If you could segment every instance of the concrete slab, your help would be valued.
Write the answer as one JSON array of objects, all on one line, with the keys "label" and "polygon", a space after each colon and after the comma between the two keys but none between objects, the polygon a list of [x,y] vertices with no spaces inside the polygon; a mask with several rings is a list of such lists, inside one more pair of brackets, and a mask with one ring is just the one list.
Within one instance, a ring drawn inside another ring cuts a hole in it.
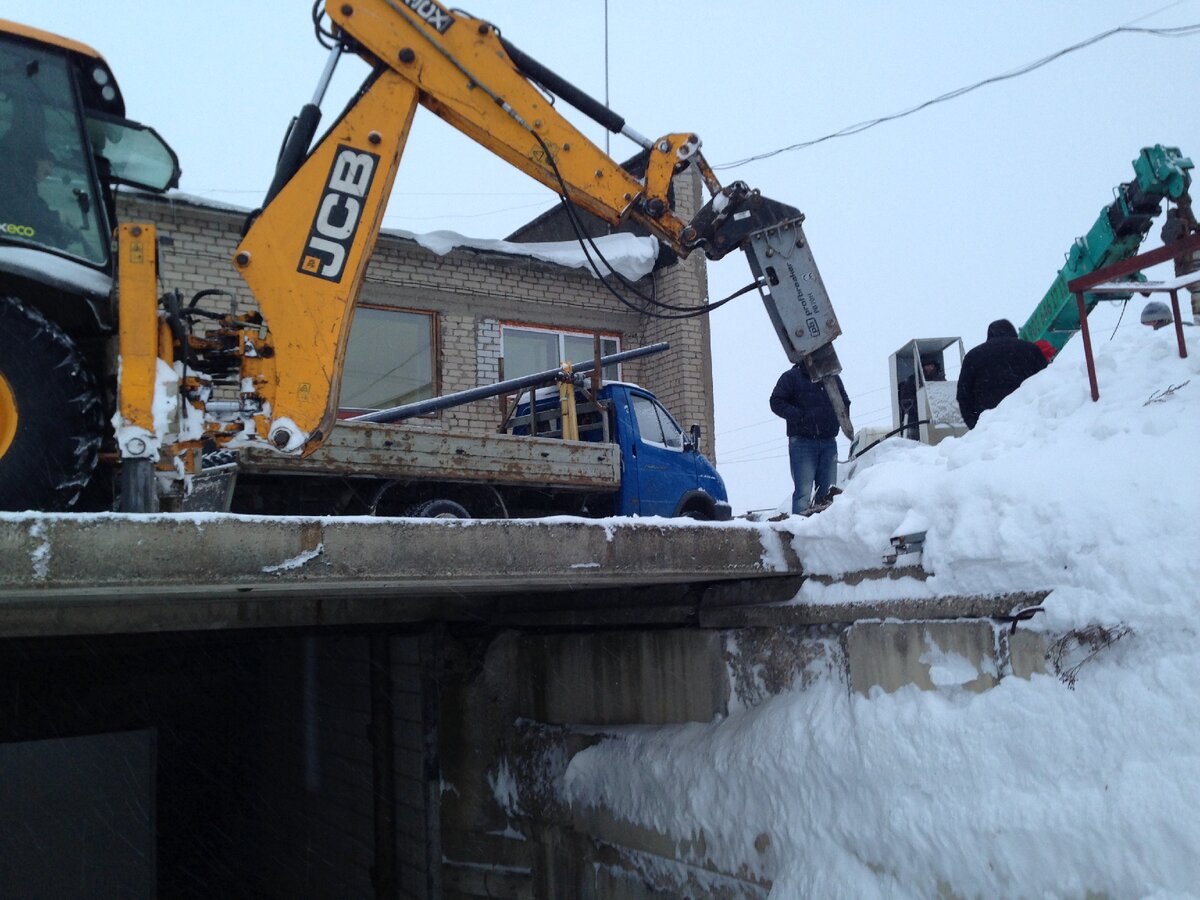
[{"label": "concrete slab", "polygon": [[1029,679],[1035,674],[1047,674],[1047,652],[1052,639],[1042,633],[1019,628],[1008,636],[1009,657],[1012,674],[1020,678]]},{"label": "concrete slab", "polygon": [[[498,598],[542,592],[543,611],[598,591],[609,591],[610,603],[630,605],[621,589],[697,585],[730,580],[769,580],[801,574],[790,536],[767,523],[669,523],[663,520],[548,520],[277,519],[208,515],[5,515],[0,518],[0,634],[25,635],[420,621],[434,619],[487,619]],[[699,594],[663,598],[682,615],[694,616]]]}]

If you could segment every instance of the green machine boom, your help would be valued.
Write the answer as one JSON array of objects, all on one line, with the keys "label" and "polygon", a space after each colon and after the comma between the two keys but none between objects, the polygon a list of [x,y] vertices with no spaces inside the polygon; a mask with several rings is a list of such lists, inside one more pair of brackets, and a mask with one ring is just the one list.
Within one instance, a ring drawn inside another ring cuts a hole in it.
[{"label": "green machine boom", "polygon": [[[1053,284],[1020,330],[1019,336],[1028,341],[1048,340],[1057,353],[1081,327],[1078,306],[1067,286],[1070,281],[1135,255],[1149,230],[1152,220],[1160,211],[1163,198],[1179,203],[1179,218],[1185,229],[1175,237],[1182,237],[1197,225],[1190,210],[1190,173],[1194,163],[1176,148],[1155,145],[1142,149],[1133,163],[1136,178],[1117,187],[1113,202],[1104,208],[1086,235],[1075,240]],[[1094,294],[1084,294],[1084,302],[1088,315],[1102,297]],[[1102,299],[1121,299],[1120,295],[1108,293]]]}]

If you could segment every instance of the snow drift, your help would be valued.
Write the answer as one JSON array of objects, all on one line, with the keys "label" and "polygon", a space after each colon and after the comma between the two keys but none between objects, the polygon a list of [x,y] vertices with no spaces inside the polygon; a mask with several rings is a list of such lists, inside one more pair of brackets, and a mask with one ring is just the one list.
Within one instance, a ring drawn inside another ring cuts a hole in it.
[{"label": "snow drift", "polygon": [[[576,804],[604,804],[617,815],[685,840],[703,831],[711,863],[725,871],[747,870],[773,881],[775,897],[1076,896],[1194,896],[1200,881],[1200,775],[1200,650],[1196,650],[1200,482],[1193,473],[1200,436],[1200,358],[1179,359],[1173,333],[1132,327],[1096,347],[1101,400],[1091,402],[1080,340],[964,436],[931,448],[893,441],[878,447],[829,510],[811,518],[790,520],[805,567],[810,572],[836,574],[878,566],[892,535],[907,517],[929,525],[923,560],[929,580],[908,585],[910,596],[1050,589],[1045,613],[1024,626],[1058,634],[1093,625],[1131,628],[1129,635],[1099,653],[1081,669],[1073,690],[1057,677],[1008,678],[983,694],[966,692],[949,677],[935,693],[909,688],[862,698],[832,674],[714,722],[625,732],[575,756],[566,773],[563,791]],[[800,595],[805,602],[852,602],[859,588],[808,583]]]}]

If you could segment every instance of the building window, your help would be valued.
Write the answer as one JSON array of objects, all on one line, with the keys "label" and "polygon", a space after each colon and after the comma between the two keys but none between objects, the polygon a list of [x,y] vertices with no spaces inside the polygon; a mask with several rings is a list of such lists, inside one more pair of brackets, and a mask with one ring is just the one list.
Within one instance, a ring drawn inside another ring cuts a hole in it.
[{"label": "building window", "polygon": [[[564,361],[579,363],[592,361],[594,357],[594,335],[586,332],[575,332],[520,326],[505,325],[502,330],[504,378],[510,379],[556,368]],[[601,334],[600,339],[601,355],[606,356],[620,351],[620,341],[617,336]],[[620,380],[619,365],[605,365],[602,377],[608,381]]]},{"label": "building window", "polygon": [[360,305],[355,312],[349,339],[340,397],[340,411],[347,415],[392,407],[435,396],[434,374],[435,318],[434,314]]}]

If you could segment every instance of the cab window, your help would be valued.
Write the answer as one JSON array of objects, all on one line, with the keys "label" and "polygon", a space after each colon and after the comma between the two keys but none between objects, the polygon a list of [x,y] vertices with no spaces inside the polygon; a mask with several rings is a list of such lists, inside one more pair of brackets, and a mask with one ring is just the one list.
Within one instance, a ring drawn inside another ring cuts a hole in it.
[{"label": "cab window", "polygon": [[670,449],[683,450],[683,431],[659,404],[644,395],[632,394],[631,398],[634,412],[638,425],[640,437],[643,443],[660,446]]},{"label": "cab window", "polygon": [[14,41],[0,40],[0,186],[0,240],[42,247],[101,266],[107,261],[109,245],[103,205],[95,190],[92,170],[76,105],[70,72],[64,57],[49,50]]}]

